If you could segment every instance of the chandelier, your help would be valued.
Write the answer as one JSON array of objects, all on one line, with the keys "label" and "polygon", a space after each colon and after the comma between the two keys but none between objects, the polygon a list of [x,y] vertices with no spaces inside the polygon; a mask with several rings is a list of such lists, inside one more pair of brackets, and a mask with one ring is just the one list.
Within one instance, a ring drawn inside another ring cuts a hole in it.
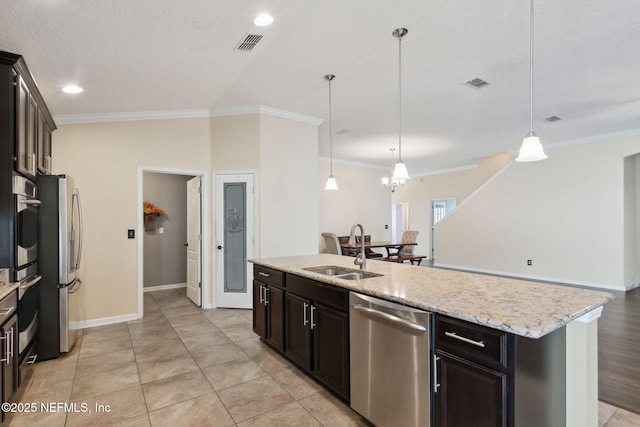
[{"label": "chandelier", "polygon": [[394,154],[395,148],[391,148],[391,165],[392,165],[390,177],[386,176],[381,178],[381,181],[384,186],[390,189],[392,193],[400,186],[401,186],[405,183],[405,179],[401,178],[398,178],[394,176],[395,169],[394,164]]}]

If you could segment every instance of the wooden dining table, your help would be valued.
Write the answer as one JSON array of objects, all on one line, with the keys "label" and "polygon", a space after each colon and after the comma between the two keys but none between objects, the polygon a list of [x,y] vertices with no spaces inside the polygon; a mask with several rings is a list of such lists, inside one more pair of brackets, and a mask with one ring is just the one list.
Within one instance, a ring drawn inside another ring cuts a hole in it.
[{"label": "wooden dining table", "polygon": [[[400,249],[405,246],[414,246],[418,244],[416,242],[410,243],[388,242],[383,241],[379,242],[364,242],[364,249],[385,248],[387,252],[387,257],[394,255],[390,253],[390,249]],[[362,244],[358,243],[351,245],[347,243],[341,243],[340,246],[342,249],[350,251],[360,251],[362,248]]]}]

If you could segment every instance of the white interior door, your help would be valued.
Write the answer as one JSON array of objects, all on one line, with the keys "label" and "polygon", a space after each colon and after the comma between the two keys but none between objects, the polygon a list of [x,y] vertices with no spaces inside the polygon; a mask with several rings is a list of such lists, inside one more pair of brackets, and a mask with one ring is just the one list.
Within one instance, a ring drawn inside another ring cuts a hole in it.
[{"label": "white interior door", "polygon": [[201,306],[202,262],[202,233],[201,210],[201,177],[196,177],[191,179],[187,183],[187,295],[197,306]]},{"label": "white interior door", "polygon": [[254,174],[217,174],[216,179],[216,187],[215,206],[216,218],[215,222],[216,230],[216,303],[217,307],[242,308],[252,308],[253,303],[252,290],[252,267],[247,261],[254,253]]}]

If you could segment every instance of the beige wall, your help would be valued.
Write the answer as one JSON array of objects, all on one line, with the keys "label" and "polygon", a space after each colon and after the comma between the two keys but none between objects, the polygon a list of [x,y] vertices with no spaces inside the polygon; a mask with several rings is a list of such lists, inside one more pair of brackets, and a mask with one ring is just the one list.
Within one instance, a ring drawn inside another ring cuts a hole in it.
[{"label": "beige wall", "polygon": [[[550,159],[533,163],[514,163],[460,209],[456,210],[436,227],[436,263],[440,265],[455,266],[489,272],[602,287],[619,288],[632,286],[625,280],[625,273],[630,267],[625,264],[625,239],[624,202],[625,196],[624,157],[640,153],[640,136],[637,135],[547,150]],[[532,259],[532,266],[527,266],[527,259]]]},{"label": "beige wall", "polygon": [[[325,191],[324,187],[330,172],[330,166],[328,160],[324,159],[319,162],[319,177],[316,187],[319,194],[319,232],[316,238],[316,249],[325,253],[325,247],[320,235],[321,232],[333,232],[339,235],[348,235],[353,224],[362,223],[366,234],[370,234],[374,241],[391,240],[391,192],[381,184],[380,178],[389,171],[386,170],[333,161],[333,173],[339,186],[339,191]],[[385,225],[389,225],[389,229],[385,229]]]},{"label": "beige wall", "polygon": [[[394,192],[392,203],[408,203],[410,211],[410,228],[420,232],[417,239],[418,245],[415,250],[415,254],[428,255],[431,259],[431,228],[432,220],[431,201],[439,199],[456,199],[458,205],[510,162],[510,156],[507,154],[500,154],[486,158],[475,168],[459,171],[448,172],[412,178]],[[436,242],[436,259],[438,250]]]},{"label": "beige wall", "polygon": [[[318,129],[317,125],[261,114],[233,116],[120,122],[60,126],[54,134],[53,146],[55,172],[73,175],[83,195],[85,219],[85,254],[80,272],[84,285],[78,295],[77,309],[72,315],[72,321],[95,324],[113,322],[136,314],[138,306],[138,279],[137,240],[143,238],[143,230],[137,230],[136,240],[127,239],[127,229],[137,229],[137,220],[142,208],[137,201],[137,176],[139,168],[190,171],[211,171],[248,170],[255,171],[258,179],[257,212],[259,220],[258,256],[271,256],[316,253],[318,234],[317,155]],[[213,258],[203,262],[211,264],[209,282],[215,287],[215,266]],[[215,189],[211,188],[209,211],[213,223]],[[215,230],[211,223],[206,241],[211,248]],[[216,303],[210,298],[204,304]],[[215,293],[210,289],[210,297]]]},{"label": "beige wall", "polygon": [[259,188],[260,207],[258,215],[259,221],[259,257],[267,257],[310,254],[317,253],[318,225],[318,192],[317,188],[318,174],[318,126],[262,114],[260,122],[260,165]]},{"label": "beige wall", "polygon": [[94,320],[134,314],[137,310],[137,240],[143,237],[138,229],[136,239],[127,239],[127,229],[136,229],[138,216],[142,207],[137,205],[137,170],[140,165],[170,168],[209,170],[209,118],[201,118],[73,125],[61,125],[53,136],[54,173],[68,173],[74,177],[82,195],[85,227],[83,262],[79,272],[83,285],[78,294],[77,312],[71,313],[72,321]]}]

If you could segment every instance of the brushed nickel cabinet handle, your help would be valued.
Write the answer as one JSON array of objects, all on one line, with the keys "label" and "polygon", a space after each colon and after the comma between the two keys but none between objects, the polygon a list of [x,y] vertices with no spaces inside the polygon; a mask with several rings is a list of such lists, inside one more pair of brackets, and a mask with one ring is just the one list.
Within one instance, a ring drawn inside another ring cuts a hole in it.
[{"label": "brushed nickel cabinet handle", "polygon": [[477,341],[461,336],[458,335],[454,332],[445,332],[446,337],[447,336],[458,340],[478,347],[485,348],[485,345],[483,341]]}]

